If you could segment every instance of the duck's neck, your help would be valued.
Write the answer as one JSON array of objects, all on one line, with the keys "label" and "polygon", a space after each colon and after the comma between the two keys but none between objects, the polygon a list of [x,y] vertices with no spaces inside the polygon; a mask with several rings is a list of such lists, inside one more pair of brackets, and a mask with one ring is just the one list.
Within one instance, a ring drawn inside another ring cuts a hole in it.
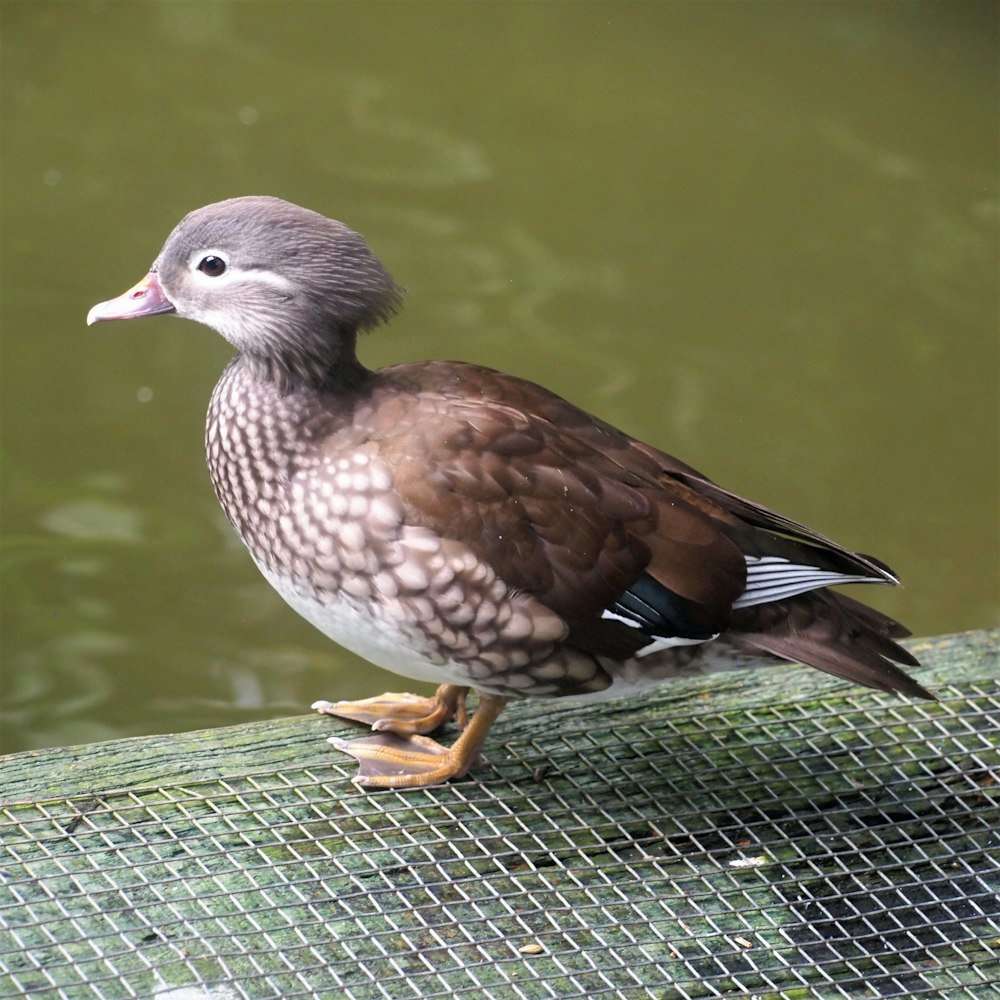
[{"label": "duck's neck", "polygon": [[363,387],[372,377],[372,373],[358,359],[356,353],[356,331],[338,331],[335,338],[323,343],[321,350],[310,352],[299,347],[282,352],[263,354],[244,351],[241,358],[257,382],[272,384],[282,396],[300,390],[337,393],[355,391]]}]

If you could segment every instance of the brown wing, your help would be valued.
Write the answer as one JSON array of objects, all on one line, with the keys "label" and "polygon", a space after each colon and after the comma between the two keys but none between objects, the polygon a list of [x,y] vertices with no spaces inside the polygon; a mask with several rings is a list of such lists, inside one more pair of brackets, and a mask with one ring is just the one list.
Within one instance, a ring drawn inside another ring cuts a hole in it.
[{"label": "brown wing", "polygon": [[[664,474],[671,460],[638,449],[630,438],[531,383],[470,366],[437,363],[421,366],[419,387],[411,382],[407,367],[382,370],[380,390],[408,399],[404,421],[380,440],[380,451],[395,470],[395,485],[408,508],[408,519],[467,545],[512,587],[529,592],[569,622],[573,644],[595,651],[627,655],[648,642],[648,637],[601,615],[646,573],[671,594],[676,634],[706,637],[724,629],[746,579],[744,555],[725,529],[734,527],[737,520],[685,483]],[[674,469],[697,474],[679,462]]]},{"label": "brown wing", "polygon": [[[892,619],[823,588],[774,600],[748,601],[747,557],[766,557],[791,564],[794,570],[812,567],[854,580],[897,583],[892,571],[874,558],[850,551],[810,529],[721,488],[689,466],[626,435],[532,383],[473,366],[445,362],[382,370],[375,393],[391,400],[398,422],[378,435],[378,446],[395,471],[395,485],[407,508],[407,519],[468,547],[513,589],[531,595],[568,623],[567,646],[624,660],[646,644],[650,635],[707,638],[717,634],[738,647],[806,663],[863,684],[930,698],[929,694],[892,662],[914,664],[914,658],[891,640],[908,632]],[[642,619],[641,629],[602,616],[606,608]]]}]

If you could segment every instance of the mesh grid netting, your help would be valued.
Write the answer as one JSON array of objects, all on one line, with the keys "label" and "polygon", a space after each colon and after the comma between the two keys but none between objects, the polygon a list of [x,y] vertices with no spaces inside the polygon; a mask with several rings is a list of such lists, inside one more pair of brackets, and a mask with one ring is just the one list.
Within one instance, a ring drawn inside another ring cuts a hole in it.
[{"label": "mesh grid netting", "polygon": [[1000,995],[1000,687],[980,682],[946,690],[942,702],[910,704],[864,691],[827,705],[814,701],[735,711],[673,709],[635,723],[623,707],[570,712],[523,705],[539,719],[538,737],[506,740],[499,725],[485,764],[470,779],[443,788],[373,795],[354,793],[339,766],[273,770],[226,779],[0,808],[0,996],[234,998],[621,997],[985,997]]}]

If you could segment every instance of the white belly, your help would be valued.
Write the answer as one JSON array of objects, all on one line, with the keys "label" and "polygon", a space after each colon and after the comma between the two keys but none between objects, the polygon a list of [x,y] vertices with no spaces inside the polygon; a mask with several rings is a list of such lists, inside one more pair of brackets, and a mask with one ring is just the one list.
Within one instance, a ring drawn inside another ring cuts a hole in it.
[{"label": "white belly", "polygon": [[279,576],[258,563],[258,568],[278,594],[299,614],[336,643],[380,667],[405,677],[435,684],[448,683],[465,686],[469,684],[468,676],[461,667],[447,660],[442,660],[432,651],[421,652],[422,639],[416,631],[407,629],[405,624],[393,620],[390,616],[343,593],[332,596],[321,604],[298,589],[285,577]]}]

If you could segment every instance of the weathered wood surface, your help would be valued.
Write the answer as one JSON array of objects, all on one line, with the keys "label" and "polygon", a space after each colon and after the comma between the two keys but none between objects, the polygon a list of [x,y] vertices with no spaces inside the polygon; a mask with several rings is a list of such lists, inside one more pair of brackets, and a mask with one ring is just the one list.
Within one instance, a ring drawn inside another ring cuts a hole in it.
[{"label": "weathered wood surface", "polygon": [[[337,735],[349,738],[363,733],[362,727],[330,718],[308,715],[192,732],[134,738],[78,746],[49,748],[0,758],[0,804],[94,794],[99,791],[208,780],[265,768],[338,766],[349,776],[357,766],[327,745],[324,739]],[[793,701],[801,705],[816,699],[835,707],[838,696],[863,697],[863,689],[847,685],[811,668],[768,666],[669,683],[646,697],[626,699],[601,706],[574,706],[552,701],[534,701],[511,705],[493,728],[485,752],[489,760],[500,744],[539,740],[563,727],[590,727],[614,739],[616,720],[653,726],[658,717],[678,715],[690,707],[699,713],[732,711]],[[913,674],[932,691],[966,681],[1000,679],[1000,629],[914,640],[907,644],[924,665]],[[546,763],[544,755],[524,762],[529,771]]]},{"label": "weathered wood surface", "polygon": [[487,762],[469,778],[441,788],[401,793],[360,794],[348,781],[355,765],[324,741],[359,729],[327,718],[308,716],[201,732],[40,751],[0,759],[0,997],[125,998],[188,988],[187,998],[352,997],[710,997],[752,995],[771,998],[916,996],[991,997],[1000,989],[1000,635],[996,630],[911,642],[924,665],[916,676],[943,700],[915,703],[844,685],[811,669],[771,667],[670,684],[646,698],[583,708],[549,702],[514,705],[500,718],[487,745]]}]

